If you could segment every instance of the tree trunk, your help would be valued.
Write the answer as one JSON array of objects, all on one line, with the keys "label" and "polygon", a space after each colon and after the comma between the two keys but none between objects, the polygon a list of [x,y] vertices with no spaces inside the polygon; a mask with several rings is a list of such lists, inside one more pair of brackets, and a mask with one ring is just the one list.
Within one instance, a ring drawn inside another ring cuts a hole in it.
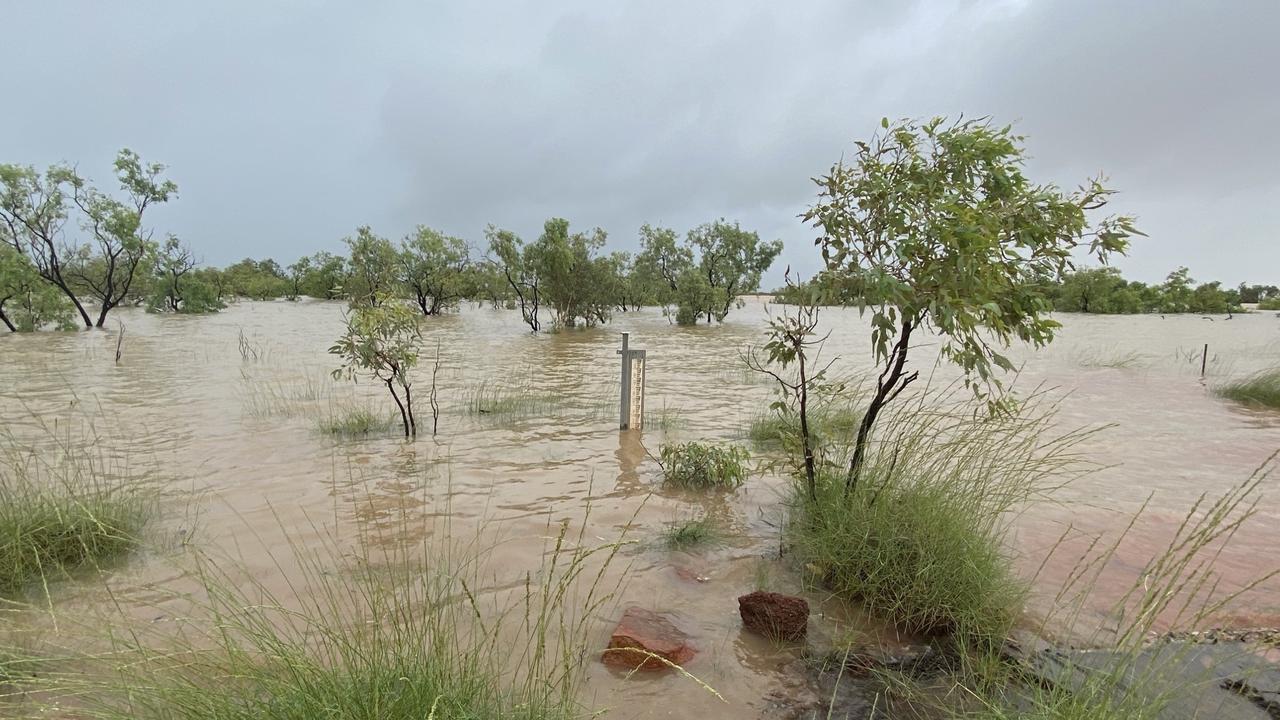
[{"label": "tree trunk", "polygon": [[410,428],[407,414],[404,406],[394,388],[393,380],[389,379],[385,382],[400,412],[404,431],[404,435],[407,439],[410,435]]},{"label": "tree trunk", "polygon": [[0,301],[0,321],[12,332],[17,332],[17,328],[4,312],[3,307],[4,301]]},{"label": "tree trunk", "polygon": [[909,384],[918,377],[918,372],[904,377],[903,369],[905,364],[910,336],[914,327],[912,321],[904,320],[902,326],[900,336],[891,353],[886,368],[877,381],[877,391],[861,421],[857,435],[854,453],[851,459],[846,479],[845,496],[850,496],[856,487],[865,457],[866,447],[871,430],[882,408]]},{"label": "tree trunk", "polygon": [[402,383],[405,395],[405,406],[407,410],[409,429],[410,433],[416,437],[416,420],[414,416],[412,403],[410,386],[406,383]]}]

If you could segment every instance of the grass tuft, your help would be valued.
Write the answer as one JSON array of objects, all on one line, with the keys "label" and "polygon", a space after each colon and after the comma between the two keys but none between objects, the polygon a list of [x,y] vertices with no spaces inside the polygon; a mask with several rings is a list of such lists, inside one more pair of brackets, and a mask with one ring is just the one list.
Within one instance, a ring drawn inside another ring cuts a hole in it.
[{"label": "grass tuft", "polygon": [[114,477],[107,461],[89,449],[60,444],[37,451],[10,435],[0,436],[4,452],[0,454],[0,594],[11,595],[64,578],[80,570],[101,566],[122,558],[138,546],[141,532],[152,512],[152,503],[136,484]]},{"label": "grass tuft", "polygon": [[746,481],[748,454],[745,449],[734,445],[712,445],[694,442],[661,446],[659,459],[664,475],[664,483],[681,488],[700,489],[716,488],[731,489],[739,487]]},{"label": "grass tuft", "polygon": [[388,414],[383,414],[365,407],[331,409],[330,414],[318,420],[317,427],[322,433],[344,437],[361,436],[388,432],[399,421]]},{"label": "grass tuft", "polygon": [[813,572],[820,583],[844,597],[858,600],[871,611],[910,632],[949,634],[965,645],[996,645],[1002,641],[1017,619],[1028,589],[1016,575],[1004,545],[1008,513],[1086,468],[1072,449],[1086,434],[1057,434],[1051,429],[1052,409],[1041,410],[1037,396],[996,418],[975,412],[969,403],[923,393],[914,403],[905,403],[882,416],[857,484],[849,491],[841,466],[828,463],[820,473],[816,498],[811,498],[797,483],[786,535],[798,563]]},{"label": "grass tuft", "polygon": [[701,517],[671,524],[663,533],[664,544],[669,548],[675,550],[684,550],[718,541],[720,537],[719,529],[711,519],[706,517]]},{"label": "grass tuft", "polygon": [[1220,396],[1238,402],[1246,404],[1280,409],[1280,368],[1272,368],[1239,380],[1228,382],[1215,388],[1214,392]]}]

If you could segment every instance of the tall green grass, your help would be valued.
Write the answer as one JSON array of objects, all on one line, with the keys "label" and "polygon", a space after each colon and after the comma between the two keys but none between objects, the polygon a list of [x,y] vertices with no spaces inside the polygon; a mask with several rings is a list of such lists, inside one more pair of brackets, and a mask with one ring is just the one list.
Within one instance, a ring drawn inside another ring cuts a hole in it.
[{"label": "tall green grass", "polygon": [[293,548],[304,560],[279,569],[286,577],[284,597],[263,583],[245,579],[234,562],[192,554],[191,575],[200,581],[200,592],[183,595],[194,603],[179,626],[138,626],[126,616],[111,638],[110,651],[84,654],[78,671],[49,682],[40,692],[47,705],[82,708],[86,716],[108,720],[167,718],[231,720],[269,718],[280,720],[354,719],[513,718],[532,720],[585,717],[577,696],[584,663],[597,655],[589,625],[613,599],[604,577],[622,543],[596,545],[566,522],[550,526],[543,564],[514,585],[503,582],[496,586],[485,570],[487,550],[449,538],[453,532],[432,533],[437,539],[409,549],[372,551],[364,544],[353,560],[333,569],[333,560],[352,557],[336,544],[320,554]]},{"label": "tall green grass", "polygon": [[667,527],[662,536],[664,543],[669,549],[678,550],[683,550],[716,542],[720,537],[720,530],[711,518],[703,516],[673,523]]},{"label": "tall green grass", "polygon": [[13,595],[36,587],[47,592],[49,584],[85,569],[99,567],[118,560],[137,548],[142,530],[153,513],[154,503],[142,479],[85,439],[62,436],[46,427],[44,438],[19,438],[8,432],[0,433],[0,595]]},{"label": "tall green grass", "polygon": [[911,632],[949,635],[964,645],[995,645],[1002,641],[1018,617],[1029,586],[1014,574],[1005,539],[1011,513],[1087,469],[1074,449],[1085,434],[1056,432],[1052,426],[1053,408],[1035,395],[1005,415],[990,416],[977,412],[967,400],[955,400],[949,393],[923,393],[883,414],[856,489],[847,493],[842,465],[830,461],[821,468],[816,499],[810,499],[797,482],[785,541],[800,566],[808,568],[820,584]]},{"label": "tall green grass", "polygon": [[1251,405],[1280,409],[1280,368],[1272,368],[1242,379],[1227,382],[1214,388],[1214,392],[1220,396],[1238,402]]}]

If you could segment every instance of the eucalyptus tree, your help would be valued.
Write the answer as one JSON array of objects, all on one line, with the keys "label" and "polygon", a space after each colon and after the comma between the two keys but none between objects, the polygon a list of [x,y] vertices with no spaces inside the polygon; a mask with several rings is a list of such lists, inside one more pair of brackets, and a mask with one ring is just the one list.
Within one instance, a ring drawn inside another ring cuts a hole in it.
[{"label": "eucalyptus tree", "polygon": [[42,278],[28,258],[7,244],[0,244],[0,323],[11,332],[29,332],[51,325],[61,329],[75,329],[74,309],[66,297],[59,289]]},{"label": "eucalyptus tree", "polygon": [[410,292],[423,316],[432,316],[456,306],[467,290],[467,269],[470,262],[468,246],[464,240],[444,234],[427,226],[418,226],[413,233],[402,240],[399,256],[401,279]]},{"label": "eucalyptus tree", "polygon": [[674,230],[645,224],[640,229],[640,251],[636,257],[633,272],[647,299],[658,305],[667,306],[674,304],[680,275],[693,266],[693,254],[691,248],[680,244],[679,236]]},{"label": "eucalyptus tree", "polygon": [[286,298],[291,301],[295,301],[302,295],[302,285],[303,281],[312,270],[312,259],[308,256],[302,256],[294,262],[287,266],[286,270],[290,286]]},{"label": "eucalyptus tree", "polygon": [[913,336],[923,329],[938,336],[941,358],[960,367],[966,386],[993,411],[1003,410],[1002,383],[995,370],[1013,371],[1014,366],[1000,351],[1015,339],[1040,347],[1051,341],[1059,324],[1049,317],[1050,305],[1038,287],[1043,278],[1058,278],[1073,267],[1077,252],[1105,263],[1111,254],[1125,253],[1136,230],[1131,216],[1109,216],[1094,220],[1090,214],[1106,206],[1113,192],[1097,177],[1070,194],[1052,185],[1032,183],[1024,173],[1024,138],[986,120],[884,121],[869,142],[858,142],[852,162],[839,161],[818,180],[819,200],[802,215],[822,233],[816,241],[828,270],[855,278],[876,302],[862,309],[871,313],[871,349],[879,370],[875,390],[860,422],[846,477],[846,494],[856,487],[869,435],[880,412],[920,376],[906,368]]},{"label": "eucalyptus tree", "polygon": [[329,300],[341,298],[348,275],[348,263],[345,257],[324,251],[320,251],[305,259],[305,268],[297,286],[297,291],[310,297]]},{"label": "eucalyptus tree", "polygon": [[541,329],[540,309],[542,302],[542,278],[539,273],[542,263],[530,262],[526,246],[522,239],[512,231],[500,229],[490,225],[486,230],[492,266],[503,277],[514,295],[523,320],[535,333]]},{"label": "eucalyptus tree", "polygon": [[408,372],[418,363],[420,339],[419,316],[409,307],[388,296],[353,305],[347,317],[346,331],[328,351],[341,359],[342,365],[331,373],[335,379],[346,377],[353,380],[362,374],[385,384],[400,413],[405,437],[416,435],[416,422],[413,411],[412,382]]},{"label": "eucalyptus tree", "polygon": [[171,235],[159,246],[153,268],[153,287],[148,309],[155,312],[169,312],[191,314],[214,312],[225,307],[221,300],[217,287],[206,282],[202,276],[195,273],[197,263],[190,248]]},{"label": "eucalyptus tree", "polygon": [[[153,205],[164,203],[176,195],[177,185],[162,177],[166,167],[158,163],[144,164],[136,153],[125,148],[118,153],[113,167],[124,197],[120,200],[93,187],[74,167],[58,164],[41,173],[31,166],[0,165],[0,239],[28,258],[40,276],[65,294],[86,327],[102,327],[109,312],[129,296],[135,280],[145,274],[145,265],[155,248],[151,231],[144,228],[142,222],[145,212]],[[81,294],[98,302],[97,321],[92,319]],[[83,235],[70,240],[67,236],[73,214]]]},{"label": "eucalyptus tree", "polygon": [[349,271],[345,293],[353,306],[362,305],[377,306],[399,294],[400,256],[392,242],[386,238],[377,235],[367,226],[360,226],[354,236],[343,239],[349,250]]},{"label": "eucalyptus tree", "polygon": [[724,320],[734,303],[740,304],[739,295],[759,290],[762,275],[771,266],[783,248],[782,241],[762,242],[757,233],[743,230],[737,222],[730,224],[722,219],[690,229],[687,237],[688,243],[698,254],[697,270],[706,281],[706,288],[700,292],[687,294],[685,299],[698,304],[680,307],[686,312],[692,311],[705,316],[707,322]]},{"label": "eucalyptus tree", "polygon": [[574,327],[580,323],[591,325],[607,322],[613,305],[611,263],[597,254],[604,248],[607,236],[604,230],[596,228],[588,232],[571,233],[568,221],[562,218],[551,218],[544,223],[544,231],[538,240],[525,248],[525,262],[540,280],[544,302],[555,312],[555,324],[560,327]]}]

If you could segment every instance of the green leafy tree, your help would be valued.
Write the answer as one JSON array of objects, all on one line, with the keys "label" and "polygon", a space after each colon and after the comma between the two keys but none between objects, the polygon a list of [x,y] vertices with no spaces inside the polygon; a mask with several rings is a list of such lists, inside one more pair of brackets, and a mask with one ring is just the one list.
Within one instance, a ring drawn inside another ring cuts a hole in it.
[{"label": "green leafy tree", "polygon": [[542,298],[555,314],[555,324],[560,327],[573,327],[581,323],[588,325],[607,322],[612,305],[609,288],[612,281],[609,263],[597,255],[606,243],[606,233],[597,227],[589,233],[570,233],[568,221],[562,218],[551,218],[544,223],[544,231],[538,240],[525,248],[525,263],[540,280]]},{"label": "green leafy tree", "polygon": [[420,310],[424,316],[439,315],[442,311],[455,307],[466,292],[466,274],[470,259],[466,242],[459,238],[448,236],[434,229],[424,226],[418,226],[413,234],[402,241],[399,257],[402,279]]},{"label": "green leafy tree", "polygon": [[312,259],[308,256],[302,256],[286,268],[290,285],[290,289],[286,296],[289,301],[296,301],[302,293],[302,285],[304,280],[312,269]]},{"label": "green leafy tree", "polygon": [[1165,282],[1160,286],[1161,296],[1161,311],[1168,313],[1183,313],[1191,311],[1194,301],[1193,280],[1189,274],[1189,269],[1185,267],[1179,267],[1168,275]]},{"label": "green leafy tree", "polygon": [[408,373],[418,363],[418,350],[421,339],[418,314],[409,307],[390,298],[377,298],[372,301],[354,305],[347,317],[347,330],[328,351],[342,359],[342,366],[332,372],[334,379],[347,378],[354,380],[360,376],[370,377],[385,384],[400,413],[406,438],[416,434],[416,423],[413,411],[411,383]]},{"label": "green leafy tree", "polygon": [[200,314],[218,311],[224,307],[216,288],[205,281],[204,276],[195,274],[196,263],[192,251],[171,234],[160,246],[155,257],[148,309],[154,312],[170,312],[188,314]]},{"label": "green leafy tree", "polygon": [[[166,166],[156,163],[144,164],[136,153],[125,148],[118,153],[113,167],[125,199],[117,199],[95,188],[72,167],[56,164],[42,174],[30,166],[0,165],[0,223],[4,224],[1,239],[29,259],[41,277],[64,292],[86,327],[102,327],[109,312],[129,297],[134,282],[146,274],[146,264],[156,248],[142,222],[146,209],[175,197],[178,186],[162,177]],[[65,239],[71,215],[76,214],[87,239],[79,241]],[[89,296],[98,302],[97,322],[93,321],[80,295]]]},{"label": "green leafy tree", "polygon": [[349,274],[345,291],[352,305],[376,305],[399,295],[400,256],[391,241],[373,233],[369,226],[358,228],[355,236],[343,239],[349,249]]},{"label": "green leafy tree", "polygon": [[230,295],[258,300],[270,300],[286,296],[289,291],[290,283],[284,271],[274,259],[255,260],[247,258],[225,268],[223,272],[225,285]]},{"label": "green leafy tree", "polygon": [[499,229],[491,225],[486,230],[492,266],[505,281],[515,298],[524,321],[534,333],[541,329],[540,309],[542,302],[542,279],[540,272],[544,263],[534,261],[528,248],[519,236],[508,230]]},{"label": "green leafy tree", "polygon": [[688,244],[699,253],[697,266],[700,274],[706,280],[705,289],[696,293],[682,294],[681,300],[693,301],[697,299],[700,304],[687,307],[682,301],[680,307],[685,316],[690,312],[697,316],[705,316],[707,322],[722,321],[742,294],[758,291],[762,274],[770,267],[783,248],[781,241],[762,242],[757,233],[744,230],[736,223],[730,224],[722,219],[696,227],[688,232]]},{"label": "green leafy tree", "polygon": [[75,328],[74,308],[63,293],[55,286],[45,280],[25,256],[7,244],[0,244],[0,323],[11,332],[29,332],[51,325],[64,330]]},{"label": "green leafy tree", "polygon": [[678,235],[674,230],[645,224],[640,229],[640,251],[635,260],[633,272],[641,294],[645,301],[666,307],[676,304],[679,277],[693,267],[693,253],[689,247],[680,244]]},{"label": "green leafy tree", "polygon": [[297,288],[299,293],[314,298],[329,300],[341,298],[348,274],[347,261],[345,257],[321,250],[308,258]]},{"label": "green leafy tree", "polygon": [[984,119],[950,122],[938,117],[923,123],[886,120],[869,142],[858,142],[852,162],[840,161],[818,180],[819,200],[801,216],[820,230],[819,244],[827,269],[857,278],[878,301],[869,307],[872,323],[871,348],[880,373],[860,424],[846,478],[846,494],[855,488],[868,439],[879,413],[919,376],[905,369],[913,335],[923,329],[939,336],[941,357],[962,369],[966,385],[993,410],[1000,409],[1001,382],[995,370],[1013,371],[1013,364],[999,352],[1015,338],[1039,347],[1051,341],[1059,324],[1048,317],[1050,305],[1037,286],[1043,278],[1058,278],[1073,267],[1072,254],[1081,249],[1104,263],[1112,253],[1124,253],[1135,230],[1131,217],[1114,215],[1091,223],[1089,213],[1105,206],[1112,192],[1095,178],[1073,194],[1030,181],[1023,172],[1023,138]]}]

